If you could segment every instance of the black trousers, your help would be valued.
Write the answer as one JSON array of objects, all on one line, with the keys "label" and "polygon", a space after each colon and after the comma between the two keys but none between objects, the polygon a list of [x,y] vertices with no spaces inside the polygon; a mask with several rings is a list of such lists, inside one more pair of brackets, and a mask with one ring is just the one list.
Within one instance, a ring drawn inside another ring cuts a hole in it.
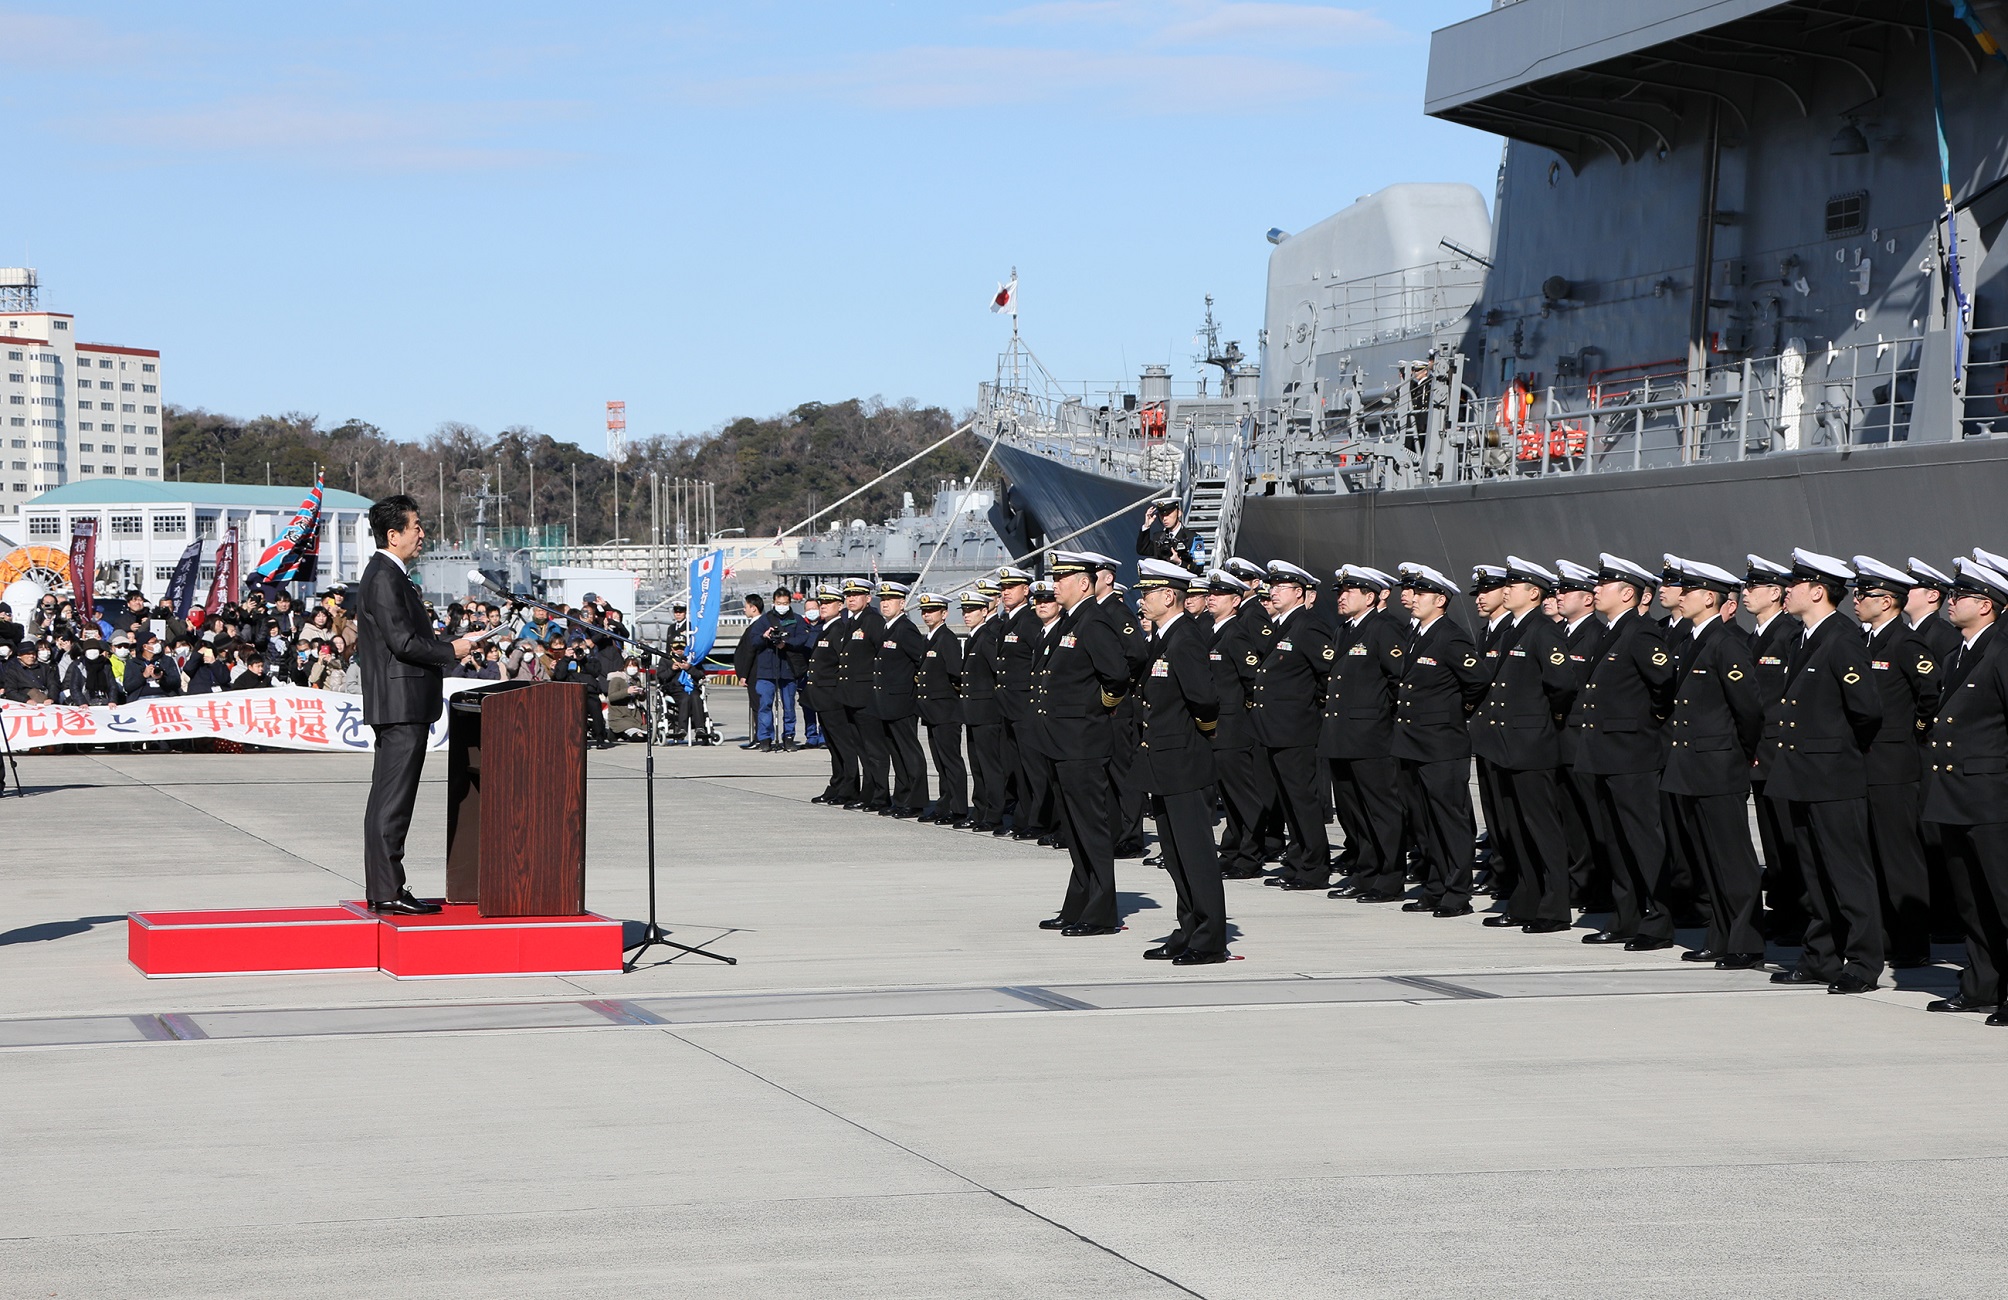
[{"label": "black trousers", "polygon": [[[1557,769],[1510,769],[1493,766],[1496,799],[1514,872],[1514,886],[1508,898],[1507,914],[1522,921],[1567,922],[1571,921],[1569,863],[1563,823],[1561,783]],[[1497,854],[1500,837],[1495,834],[1494,850]]]},{"label": "black trousers", "polygon": [[1284,879],[1316,884],[1330,880],[1330,850],[1324,822],[1323,800],[1319,791],[1322,772],[1315,746],[1265,747],[1268,765],[1279,793],[1290,837],[1282,861]]},{"label": "black trousers", "polygon": [[1223,952],[1227,945],[1224,889],[1213,837],[1209,791],[1150,796],[1150,808],[1157,827],[1166,870],[1172,879],[1177,897],[1179,929],[1165,942],[1168,947],[1203,953]]},{"label": "black trousers", "polygon": [[890,801],[895,808],[919,811],[927,802],[927,785],[925,761],[919,739],[919,721],[916,716],[879,720],[890,759],[892,778]]},{"label": "black trousers", "polygon": [[1109,767],[1113,843],[1118,846],[1140,842],[1142,838],[1142,821],[1147,798],[1143,785],[1142,768],[1136,761],[1140,739],[1134,699],[1126,698],[1114,713],[1114,736]]},{"label": "black trousers", "polygon": [[859,765],[859,799],[872,806],[884,805],[890,798],[887,773],[889,758],[889,744],[884,724],[864,706],[845,705],[842,711],[846,721],[856,736]]},{"label": "black trousers", "polygon": [[1007,813],[1015,813],[1022,820],[1023,814],[1018,808],[1027,797],[1024,748],[1020,737],[1019,724],[1011,720],[1007,714],[1002,726],[999,748],[999,775],[1001,808]]},{"label": "black trousers", "polygon": [[2008,1000],[2008,908],[2008,821],[1974,825],[1932,823],[1946,858],[1948,880],[1964,933],[1967,960],[1960,981],[1960,993],[1970,1001],[1992,1005]]},{"label": "black trousers", "polygon": [[1512,837],[1503,824],[1506,818],[1501,806],[1499,771],[1491,761],[1483,758],[1473,758],[1479,792],[1479,808],[1488,836],[1490,880],[1488,888],[1497,897],[1507,898],[1512,895],[1517,885],[1519,866]]},{"label": "black trousers", "polygon": [[831,764],[831,777],[825,789],[825,802],[848,803],[860,798],[860,738],[854,721],[840,705],[830,703],[818,711]]},{"label": "black trousers", "polygon": [[1657,771],[1593,776],[1593,788],[1598,814],[1612,833],[1609,848],[1614,909],[1613,933],[1651,940],[1670,940],[1674,933],[1673,918],[1662,897],[1666,848],[1661,821]]},{"label": "black trousers", "polygon": [[1402,834],[1403,815],[1399,763],[1391,757],[1328,760],[1336,815],[1357,855],[1352,880],[1362,891],[1383,894],[1402,894],[1406,889]]},{"label": "black trousers", "polygon": [[1868,815],[1871,847],[1879,885],[1889,960],[1908,964],[1929,961],[1932,912],[1930,879],[1920,827],[1921,792],[1919,782],[1869,786],[1868,790]]},{"label": "black trousers", "polygon": [[1103,759],[1050,761],[1061,828],[1065,833],[1072,869],[1059,917],[1072,926],[1113,927],[1121,925],[1116,893],[1114,860],[1108,811],[1110,796]]},{"label": "black trousers", "polygon": [[375,746],[371,786],[366,804],[363,837],[366,896],[370,902],[387,902],[396,898],[406,887],[404,852],[424,762],[429,725],[416,723],[374,724]]},{"label": "black trousers", "polygon": [[1610,868],[1605,849],[1609,836],[1596,809],[1593,778],[1566,768],[1561,775],[1563,821],[1570,859],[1571,902],[1586,911],[1605,911],[1611,908]]},{"label": "black trousers", "polygon": [[1801,945],[1809,919],[1806,912],[1806,884],[1784,801],[1766,795],[1766,782],[1753,780],[1752,789],[1764,859],[1764,897],[1768,912],[1767,933],[1771,941],[1788,947]]},{"label": "black trousers", "polygon": [[1673,831],[1679,816],[1672,793],[1660,791],[1661,819],[1667,845],[1666,862],[1659,898],[1674,918],[1676,927],[1698,924],[1707,926],[1711,901],[1707,893],[1703,868],[1689,855],[1685,838]]},{"label": "black trousers", "polygon": [[[1023,780],[1014,821],[1014,832],[1021,830],[1029,834],[1044,835],[1060,829],[1063,820],[1056,807],[1056,763],[1032,745],[1025,745],[1020,752]],[[1105,766],[1097,760],[1098,773],[1096,784],[1105,786]]]},{"label": "black trousers", "polygon": [[1748,800],[1745,794],[1698,796],[1672,795],[1677,820],[1668,829],[1703,877],[1712,905],[1705,948],[1719,954],[1762,956],[1765,944],[1760,922],[1761,872],[1748,831]]},{"label": "black trousers", "polygon": [[1004,775],[1003,756],[1005,729],[1003,723],[980,723],[968,726],[969,765],[972,777],[972,817],[980,825],[993,828],[1001,823],[1004,813],[1008,783]]},{"label": "black trousers", "polygon": [[1830,981],[1845,973],[1870,982],[1880,978],[1885,963],[1880,899],[1869,849],[1867,801],[1864,797],[1821,801],[1787,801],[1789,823],[1806,881],[1806,907],[1809,917],[1799,968]]},{"label": "black trousers", "polygon": [[936,817],[951,820],[961,817],[969,811],[968,776],[962,753],[962,725],[956,721],[927,726],[928,749],[937,778]]},{"label": "black trousers", "polygon": [[1470,763],[1467,758],[1427,763],[1402,758],[1399,763],[1406,811],[1418,831],[1430,870],[1422,888],[1422,901],[1436,907],[1461,908],[1469,903],[1472,888],[1475,822],[1470,796]]},{"label": "black trousers", "polygon": [[1218,788],[1224,811],[1224,819],[1219,846],[1222,869],[1242,875],[1260,872],[1264,859],[1257,825],[1268,802],[1263,778],[1267,776],[1266,755],[1254,747],[1215,749],[1213,754]]}]

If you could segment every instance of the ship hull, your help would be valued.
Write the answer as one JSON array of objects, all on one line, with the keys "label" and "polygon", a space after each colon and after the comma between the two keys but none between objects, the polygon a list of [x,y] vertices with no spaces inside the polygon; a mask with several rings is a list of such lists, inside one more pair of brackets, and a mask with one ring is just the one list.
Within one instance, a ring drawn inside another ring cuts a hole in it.
[{"label": "ship hull", "polygon": [[2002,507],[2008,499],[2008,439],[1870,447],[1848,453],[1812,451],[1734,463],[1347,496],[1248,497],[1235,550],[1254,559],[1287,558],[1323,573],[1349,561],[1389,569],[1406,560],[1429,564],[1459,578],[1472,565],[1516,554],[1549,566],[1559,556],[1587,563],[1606,550],[1656,569],[1664,551],[1741,571],[1747,552],[1785,562],[1796,545],[1843,557],[1866,553],[1899,565],[1912,555],[1938,566],[1977,545],[1998,550],[2008,545]]},{"label": "ship hull", "polygon": [[[1010,505],[1023,513],[1022,523],[1031,545],[1047,544],[1109,515],[1115,516],[1059,544],[1060,549],[1098,552],[1123,562],[1122,581],[1133,581],[1136,540],[1147,502],[1168,488],[1088,472],[999,441],[994,457],[1011,486]],[[1007,550],[1013,544],[1007,532]]]}]

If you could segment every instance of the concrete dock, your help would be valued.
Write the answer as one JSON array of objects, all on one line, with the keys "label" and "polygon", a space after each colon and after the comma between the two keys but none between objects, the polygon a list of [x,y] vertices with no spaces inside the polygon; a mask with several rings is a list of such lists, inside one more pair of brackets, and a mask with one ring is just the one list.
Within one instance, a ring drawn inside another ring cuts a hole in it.
[{"label": "concrete dock", "polygon": [[[1577,942],[1228,882],[1238,962],[1182,971],[1140,957],[1172,923],[1169,879],[1133,860],[1117,864],[1129,931],[1109,938],[1065,938],[1034,928],[1058,907],[1067,861],[1054,851],[809,804],[826,770],[821,754],[752,754],[730,748],[659,751],[662,916],[676,939],[738,956],[737,967],[686,956],[626,976],[400,982],[378,974],[148,981],[124,960],[128,910],[323,904],[362,895],[358,837],[369,759],[349,756],[105,754],[22,758],[29,791],[0,805],[0,1293],[10,1296],[291,1297],[912,1296],[1527,1297],[1996,1297],[2008,1291],[2008,1261],[1991,1218],[2008,1166],[1999,1109],[2008,1032],[1923,1008],[1951,986],[1951,968],[1902,973],[1902,985],[1852,999]],[[646,915],[640,749],[591,755],[588,906],[630,920]],[[442,889],[444,760],[434,756],[413,831],[416,890]]]}]

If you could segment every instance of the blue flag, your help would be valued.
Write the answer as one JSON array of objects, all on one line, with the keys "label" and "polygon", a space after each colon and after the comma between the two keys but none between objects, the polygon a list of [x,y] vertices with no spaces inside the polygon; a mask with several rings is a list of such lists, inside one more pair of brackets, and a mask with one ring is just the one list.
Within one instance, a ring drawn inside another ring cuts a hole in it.
[{"label": "blue flag", "polygon": [[722,550],[715,550],[691,561],[689,569],[690,617],[687,651],[688,660],[694,665],[699,664],[709,653],[716,639],[723,596],[723,585],[727,571]]},{"label": "blue flag", "polygon": [[189,544],[184,550],[171,575],[165,598],[172,607],[177,618],[185,619],[189,616],[199,575],[202,544],[199,540]]}]

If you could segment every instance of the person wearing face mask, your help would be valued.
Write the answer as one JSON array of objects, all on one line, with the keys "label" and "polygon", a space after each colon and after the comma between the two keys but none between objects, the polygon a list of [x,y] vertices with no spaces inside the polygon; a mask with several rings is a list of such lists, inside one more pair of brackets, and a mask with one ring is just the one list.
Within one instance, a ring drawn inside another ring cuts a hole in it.
[{"label": "person wearing face mask", "polygon": [[119,691],[102,641],[88,641],[64,675],[61,703],[74,706],[101,706],[119,703]]}]

